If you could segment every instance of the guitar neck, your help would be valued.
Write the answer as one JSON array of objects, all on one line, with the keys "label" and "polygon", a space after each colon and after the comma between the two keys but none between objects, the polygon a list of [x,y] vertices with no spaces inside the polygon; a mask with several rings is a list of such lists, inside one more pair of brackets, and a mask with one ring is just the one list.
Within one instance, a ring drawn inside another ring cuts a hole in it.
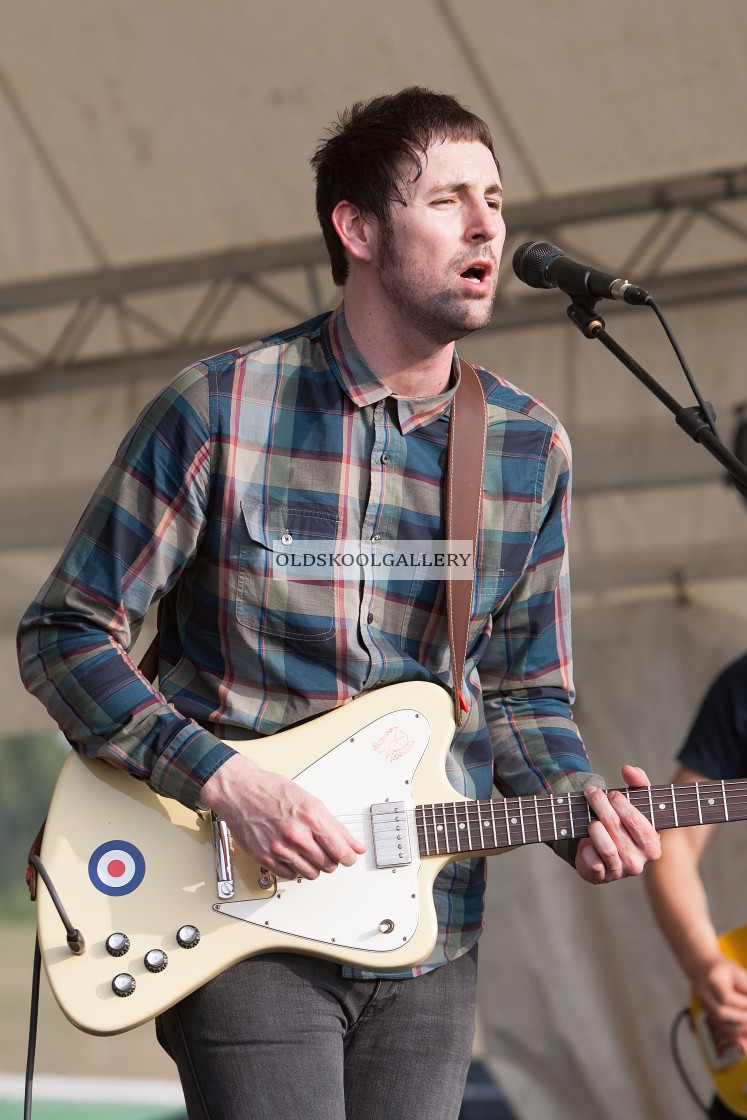
[{"label": "guitar neck", "polygon": [[[455,854],[462,855],[526,844],[583,838],[588,835],[589,825],[595,818],[583,793],[576,792],[554,796],[527,796],[419,805],[414,812],[421,856]],[[658,830],[703,824],[747,819],[747,781],[731,780],[619,789],[628,799]]]}]

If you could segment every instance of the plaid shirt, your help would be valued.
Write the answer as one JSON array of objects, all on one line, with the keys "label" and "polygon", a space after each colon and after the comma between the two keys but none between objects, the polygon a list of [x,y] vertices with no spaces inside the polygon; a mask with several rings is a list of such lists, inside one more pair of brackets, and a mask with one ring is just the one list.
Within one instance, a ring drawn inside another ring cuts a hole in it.
[{"label": "plaid shirt", "polygon": [[[443,539],[443,480],[450,404],[455,388],[430,399],[399,399],[370,371],[354,347],[341,309],[260,342],[212,358],[183,371],[147,406],[123,442],[55,570],[20,623],[21,675],[81,753],[105,759],[144,778],[155,791],[194,807],[204,783],[232,752],[221,740],[266,735],[337,706],[360,692],[401,681],[451,682],[443,581],[375,581],[369,571],[356,583],[337,578],[314,584],[273,578],[268,561],[273,541],[284,533],[367,542],[377,534],[385,540]],[[473,798],[490,797],[492,786],[514,795],[579,788],[590,768],[569,708],[572,697],[567,561],[570,455],[563,428],[541,404],[504,380],[479,369],[489,409],[482,526],[465,680],[469,711],[453,741],[447,773],[456,789]],[[442,934],[428,967],[466,952],[481,933],[485,860],[452,863],[438,878],[435,894]],[[159,692],[143,678],[128,655],[151,603],[162,596]]]}]

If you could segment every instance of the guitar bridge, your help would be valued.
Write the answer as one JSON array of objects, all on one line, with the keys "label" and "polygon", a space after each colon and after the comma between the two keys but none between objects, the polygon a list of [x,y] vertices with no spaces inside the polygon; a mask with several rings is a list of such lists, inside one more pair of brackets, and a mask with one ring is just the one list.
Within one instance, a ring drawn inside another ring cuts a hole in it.
[{"label": "guitar bridge", "polygon": [[226,823],[209,809],[200,806],[197,810],[198,816],[209,823],[211,827],[216,874],[216,889],[219,898],[224,899],[232,898],[234,894],[233,871],[230,844],[230,833]]},{"label": "guitar bridge", "polygon": [[404,802],[387,802],[371,804],[370,811],[376,868],[391,868],[408,865],[412,862],[407,815]]}]

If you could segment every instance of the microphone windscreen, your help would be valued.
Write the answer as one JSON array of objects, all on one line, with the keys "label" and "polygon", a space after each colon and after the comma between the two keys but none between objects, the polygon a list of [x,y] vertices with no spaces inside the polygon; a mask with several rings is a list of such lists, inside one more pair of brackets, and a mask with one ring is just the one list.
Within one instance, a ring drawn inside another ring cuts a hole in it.
[{"label": "microphone windscreen", "polygon": [[530,286],[537,288],[546,288],[554,286],[545,278],[544,267],[550,259],[563,255],[562,250],[553,244],[536,241],[522,244],[515,251],[512,260],[513,270],[517,277],[523,282]]}]

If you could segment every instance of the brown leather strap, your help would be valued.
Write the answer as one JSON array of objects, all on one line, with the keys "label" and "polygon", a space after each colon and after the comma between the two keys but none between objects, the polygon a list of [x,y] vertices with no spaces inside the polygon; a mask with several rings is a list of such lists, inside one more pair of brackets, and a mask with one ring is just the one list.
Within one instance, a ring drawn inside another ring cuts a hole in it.
[{"label": "brown leather strap", "polygon": [[476,564],[482,497],[487,424],[487,405],[478,374],[468,363],[461,361],[461,380],[451,406],[447,461],[445,507],[446,535],[449,540],[468,540],[472,542],[473,576],[471,580],[451,578],[452,568],[448,569],[446,589],[447,603],[447,621],[452,671],[455,721],[458,727],[468,708],[462,690],[469,627],[474,589],[474,568]]}]

